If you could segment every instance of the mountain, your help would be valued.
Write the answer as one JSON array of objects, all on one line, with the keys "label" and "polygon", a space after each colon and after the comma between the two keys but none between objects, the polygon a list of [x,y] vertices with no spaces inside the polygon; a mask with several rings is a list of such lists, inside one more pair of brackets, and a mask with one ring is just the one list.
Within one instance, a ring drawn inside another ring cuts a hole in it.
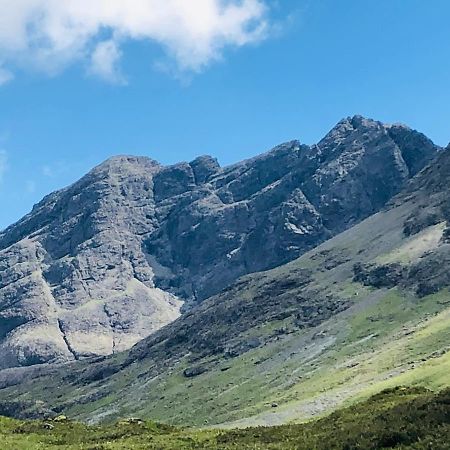
[{"label": "mountain", "polygon": [[[147,158],[120,156],[106,161],[70,187],[47,196],[24,218],[0,234],[0,368],[73,360],[125,350],[178,317],[183,304],[185,311],[229,286],[243,275],[273,268],[295,259],[324,241],[380,210],[411,178],[434,158],[439,149],[425,136],[402,125],[387,125],[357,116],[342,121],[317,145],[307,146],[293,140],[257,157],[222,169],[213,157],[203,156],[191,162],[165,167]],[[342,307],[330,302],[330,312]]]},{"label": "mountain", "polygon": [[64,413],[70,416],[94,422],[132,415],[176,424],[191,425],[219,424],[223,426],[273,425],[320,416],[342,405],[349,405],[385,389],[403,385],[418,385],[434,389],[448,388],[450,364],[450,279],[449,275],[450,253],[450,151],[449,147],[407,183],[402,191],[379,212],[288,263],[267,271],[244,276],[219,293],[192,308],[175,321],[141,341],[128,351],[115,355],[59,365],[7,369],[0,373],[0,414],[27,417]]}]

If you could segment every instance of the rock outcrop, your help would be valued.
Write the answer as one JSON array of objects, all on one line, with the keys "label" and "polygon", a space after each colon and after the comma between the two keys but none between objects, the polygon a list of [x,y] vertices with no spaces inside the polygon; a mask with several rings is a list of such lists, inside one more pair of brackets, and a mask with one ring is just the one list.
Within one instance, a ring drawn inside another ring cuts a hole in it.
[{"label": "rock outcrop", "polygon": [[387,125],[357,116],[343,120],[317,145],[307,146],[293,140],[260,156],[222,169],[213,157],[203,156],[191,162],[164,167],[148,158],[122,156],[111,159],[96,168],[74,185],[48,196],[20,221],[0,234],[0,368],[82,358],[93,355],[104,355],[125,349],[178,317],[183,301],[186,308],[221,291],[243,275],[275,267],[294,259],[330,237],[348,228],[381,209],[405,184],[435,156],[439,149],[422,134],[400,125]]},{"label": "rock outcrop", "polygon": [[173,295],[154,286],[152,268],[142,247],[143,236],[157,224],[153,202],[152,175],[161,170],[157,164],[145,158],[118,157],[107,162],[70,187],[50,195],[34,208],[32,212],[0,236],[0,368],[72,359],[95,355],[105,355],[128,348],[152,332],[177,318],[182,302]]},{"label": "rock outcrop", "polygon": [[184,298],[202,300],[218,292],[242,275],[275,267],[294,259],[328,238],[350,227],[379,210],[421,169],[436,155],[437,147],[423,135],[402,125],[387,125],[357,116],[341,121],[319,144],[309,147],[294,141],[279,146],[264,155],[220,170],[213,164],[207,183],[193,191],[193,175],[188,176],[187,165],[164,169],[160,177],[180,172],[184,167],[183,186],[171,187],[182,194],[159,203],[161,225],[146,238],[146,248],[166,270],[157,275],[157,285]]}]

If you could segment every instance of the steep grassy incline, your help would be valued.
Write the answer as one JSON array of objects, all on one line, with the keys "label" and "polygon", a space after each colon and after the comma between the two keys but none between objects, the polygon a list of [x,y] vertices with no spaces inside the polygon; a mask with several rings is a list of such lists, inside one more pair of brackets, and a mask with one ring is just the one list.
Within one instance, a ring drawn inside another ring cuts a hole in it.
[{"label": "steep grassy incline", "polygon": [[[450,252],[447,203],[449,197],[445,180],[450,179],[450,154],[447,150],[438,159],[436,165],[420,174],[412,183],[413,190],[396,199],[391,208],[375,215],[287,265],[265,272],[245,277],[230,288],[209,300],[127,352],[116,356],[63,366],[8,370],[0,374],[0,414],[27,416],[64,412],[70,416],[92,421],[111,420],[132,414],[168,423],[199,426],[219,424],[232,426],[273,425],[316,417],[390,387],[406,384],[440,389],[449,385],[450,361],[450,313],[449,274]],[[442,180],[439,186],[429,180],[430,172],[434,179]]]},{"label": "steep grassy incline", "polygon": [[21,422],[9,419],[0,419],[0,438],[3,450],[35,450],[44,448],[48,450],[58,449],[73,450],[77,449],[94,450],[145,449],[172,450],[205,449],[238,450],[253,449],[315,450],[362,449],[368,450],[389,448],[410,449],[446,449],[450,440],[450,390],[434,394],[422,389],[400,388],[383,392],[352,408],[343,409],[323,419],[302,425],[289,425],[267,428],[254,428],[233,431],[205,430],[201,431],[183,430],[148,422],[132,421],[122,421],[113,425],[92,427],[68,421],[39,421]]}]

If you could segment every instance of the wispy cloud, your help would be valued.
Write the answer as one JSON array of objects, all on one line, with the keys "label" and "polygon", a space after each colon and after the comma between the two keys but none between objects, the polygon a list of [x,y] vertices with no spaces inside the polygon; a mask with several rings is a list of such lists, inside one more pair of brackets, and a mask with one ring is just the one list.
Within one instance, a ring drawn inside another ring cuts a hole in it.
[{"label": "wispy cloud", "polygon": [[91,57],[90,72],[95,75],[104,80],[116,84],[126,84],[125,78],[121,73],[119,65],[122,53],[117,44],[113,39],[98,43]]},{"label": "wispy cloud", "polygon": [[42,176],[49,177],[49,178],[54,176],[54,171],[50,165],[45,165],[41,167]]},{"label": "wispy cloud", "polygon": [[35,181],[30,179],[26,181],[25,186],[26,192],[29,194],[34,194],[36,191],[37,186]]},{"label": "wispy cloud", "polygon": [[168,58],[175,63],[180,72],[198,72],[214,61],[220,58],[225,48],[230,46],[239,47],[261,40],[267,35],[268,8],[265,0],[63,0],[0,0],[0,61],[4,61],[0,73],[0,80],[8,81],[13,75],[11,68],[17,66],[36,68],[51,73],[57,73],[72,63],[82,61],[90,65],[89,72],[109,81],[123,83],[124,79],[120,72],[121,46],[129,40],[152,41],[163,47]]},{"label": "wispy cloud", "polygon": [[62,175],[66,175],[73,170],[72,164],[71,164],[64,160],[54,161],[45,164],[40,167],[40,172],[43,177],[50,178],[60,177]]}]

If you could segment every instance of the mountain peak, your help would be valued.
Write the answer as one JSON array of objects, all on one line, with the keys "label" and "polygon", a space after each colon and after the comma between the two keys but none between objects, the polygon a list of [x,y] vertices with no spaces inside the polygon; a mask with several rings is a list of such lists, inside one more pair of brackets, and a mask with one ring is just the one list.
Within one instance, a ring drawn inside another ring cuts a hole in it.
[{"label": "mountain peak", "polygon": [[193,160],[189,165],[191,166],[194,172],[195,180],[197,184],[205,183],[210,177],[218,172],[221,168],[221,167],[217,159],[209,155],[201,155]]},{"label": "mountain peak", "polygon": [[360,115],[353,116],[349,116],[340,120],[328,133],[319,143],[320,146],[327,142],[331,142],[334,146],[334,143],[342,140],[352,133],[358,130],[383,128],[383,123],[374,120],[366,118]]},{"label": "mountain peak", "polygon": [[371,127],[379,127],[384,125],[380,122],[369,118],[367,118],[361,115],[354,115],[350,120],[351,123],[354,128],[357,129],[362,127],[366,128]]},{"label": "mountain peak", "polygon": [[193,164],[212,164],[218,167],[220,167],[220,165],[216,157],[206,154],[196,157],[190,164],[192,165]]},{"label": "mountain peak", "polygon": [[358,115],[348,116],[340,120],[331,131],[336,128],[351,128],[355,129],[363,126],[368,127],[366,126],[382,125],[382,123],[373,119],[367,118],[361,115],[356,114]]},{"label": "mountain peak", "polygon": [[358,114],[347,117],[338,122],[334,128],[342,129],[343,128],[351,128],[355,129],[364,128],[387,128],[385,129],[394,128],[400,128],[408,130],[412,130],[410,127],[402,123],[395,123],[389,124],[385,123]]},{"label": "mountain peak", "polygon": [[6,367],[108,354],[125,349],[178,316],[181,301],[200,302],[224,289],[243,275],[272,268],[296,258],[323,241],[380,210],[390,198],[401,190],[407,179],[429,162],[437,148],[421,134],[401,128],[386,129],[383,124],[360,116],[343,119],[317,146],[309,147],[294,141],[285,143],[262,155],[222,169],[216,159],[206,154],[188,162],[165,166],[147,157],[120,155],[108,159],[71,186],[46,197],[23,219],[0,234],[0,290],[7,299],[14,298],[13,304],[0,298],[0,367]]},{"label": "mountain peak", "polygon": [[412,128],[405,124],[401,122],[395,122],[391,124],[385,124],[385,127],[389,129],[394,128],[402,129],[405,130],[412,131]]},{"label": "mountain peak", "polygon": [[161,167],[161,164],[155,160],[145,156],[123,155],[116,155],[109,158],[94,168],[91,172],[97,172],[102,171],[115,170],[119,169],[123,171],[127,169],[140,167],[146,169],[151,168],[153,169]]}]

